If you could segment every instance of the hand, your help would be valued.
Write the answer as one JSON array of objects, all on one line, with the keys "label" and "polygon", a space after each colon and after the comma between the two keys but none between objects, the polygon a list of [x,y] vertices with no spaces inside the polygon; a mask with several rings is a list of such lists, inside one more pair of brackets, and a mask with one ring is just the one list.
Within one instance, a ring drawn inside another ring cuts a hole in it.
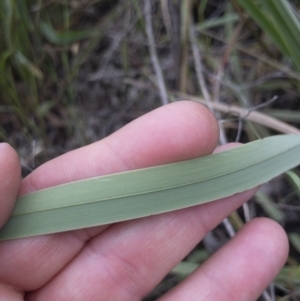
[{"label": "hand", "polygon": [[[160,215],[104,226],[5,242],[0,242],[0,300],[55,301],[139,300],[153,289],[174,266],[179,262],[196,246],[206,233],[215,227],[229,214],[252,196],[255,189],[215,202]],[[17,156],[13,149],[6,144],[0,144],[0,227],[8,219],[19,187],[19,194],[24,194],[44,188],[90,177],[185,160],[209,154],[214,151],[218,140],[218,126],[212,115],[202,106],[193,102],[182,101],[162,107],[134,121],[117,132],[101,141],[68,153],[45,164],[37,169],[20,183],[20,168]],[[261,218],[248,223],[232,240],[218,251],[188,278],[158,300],[164,301],[171,300],[207,300],[255,300],[279,271],[285,262],[288,251],[287,237],[281,227],[271,220]]]}]

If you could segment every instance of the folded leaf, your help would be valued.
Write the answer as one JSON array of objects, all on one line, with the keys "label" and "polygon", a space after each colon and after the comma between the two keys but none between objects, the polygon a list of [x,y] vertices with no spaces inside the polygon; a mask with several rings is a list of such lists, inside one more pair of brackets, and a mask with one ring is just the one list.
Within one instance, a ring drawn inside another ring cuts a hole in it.
[{"label": "folded leaf", "polygon": [[93,178],[61,185],[35,192],[18,198],[12,215],[0,233],[0,240],[4,240],[58,232],[95,226],[143,217],[188,207],[208,202],[253,188],[300,164],[300,135],[279,135],[252,142],[224,152],[186,161],[160,166]]}]

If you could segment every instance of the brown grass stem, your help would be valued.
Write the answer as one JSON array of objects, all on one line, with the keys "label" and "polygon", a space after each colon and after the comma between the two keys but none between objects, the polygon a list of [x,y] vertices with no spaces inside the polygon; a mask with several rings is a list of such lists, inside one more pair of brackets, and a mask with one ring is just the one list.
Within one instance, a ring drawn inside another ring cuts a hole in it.
[{"label": "brown grass stem", "polygon": [[[279,120],[273,117],[267,115],[260,112],[250,110],[249,114],[249,109],[243,108],[233,105],[229,105],[215,102],[211,102],[212,107],[216,110],[223,113],[229,113],[238,115],[240,118],[255,122],[262,125],[277,131],[281,133],[294,134],[300,134],[300,130],[293,126]],[[191,100],[199,102],[203,104],[206,104],[204,99],[179,92],[174,92],[174,95],[182,99]]]}]

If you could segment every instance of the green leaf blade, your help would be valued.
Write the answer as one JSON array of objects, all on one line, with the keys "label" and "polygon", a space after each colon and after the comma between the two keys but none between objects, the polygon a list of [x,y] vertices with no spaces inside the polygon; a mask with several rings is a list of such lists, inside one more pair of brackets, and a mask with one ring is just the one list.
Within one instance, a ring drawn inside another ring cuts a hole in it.
[{"label": "green leaf blade", "polygon": [[279,135],[253,142],[222,153],[212,155],[201,158],[167,165],[127,172],[70,183],[39,191],[19,198],[11,217],[5,226],[0,232],[0,240],[10,239],[52,233],[83,228],[111,223],[143,217],[197,205],[235,194],[257,186],[290,169],[300,164],[300,136],[294,135]]}]

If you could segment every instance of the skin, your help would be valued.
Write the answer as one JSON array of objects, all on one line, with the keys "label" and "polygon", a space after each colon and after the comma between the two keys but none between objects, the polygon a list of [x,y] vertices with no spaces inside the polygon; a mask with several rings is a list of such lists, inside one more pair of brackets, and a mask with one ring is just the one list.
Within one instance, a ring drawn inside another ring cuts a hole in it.
[{"label": "skin", "polygon": [[[215,227],[229,214],[250,198],[257,191],[253,189],[215,202],[173,212],[116,224],[0,243],[0,300],[53,301],[70,300],[75,301],[92,300],[140,300],[155,287],[174,266],[179,262],[199,243],[206,233]],[[0,225],[5,223],[12,209],[16,196],[60,184],[85,178],[190,159],[212,153],[216,148],[219,130],[215,119],[207,109],[199,104],[186,101],[181,101],[160,108],[134,121],[117,132],[101,141],[68,153],[43,165],[20,182],[19,160],[15,151],[7,144],[0,144],[0,200],[1,204]],[[250,222],[227,244],[218,251],[187,279],[158,300],[164,301],[171,300],[256,300],[285,263],[288,252],[288,243],[286,235],[280,226],[272,220],[260,218]],[[228,144],[225,148],[233,147]]]}]

